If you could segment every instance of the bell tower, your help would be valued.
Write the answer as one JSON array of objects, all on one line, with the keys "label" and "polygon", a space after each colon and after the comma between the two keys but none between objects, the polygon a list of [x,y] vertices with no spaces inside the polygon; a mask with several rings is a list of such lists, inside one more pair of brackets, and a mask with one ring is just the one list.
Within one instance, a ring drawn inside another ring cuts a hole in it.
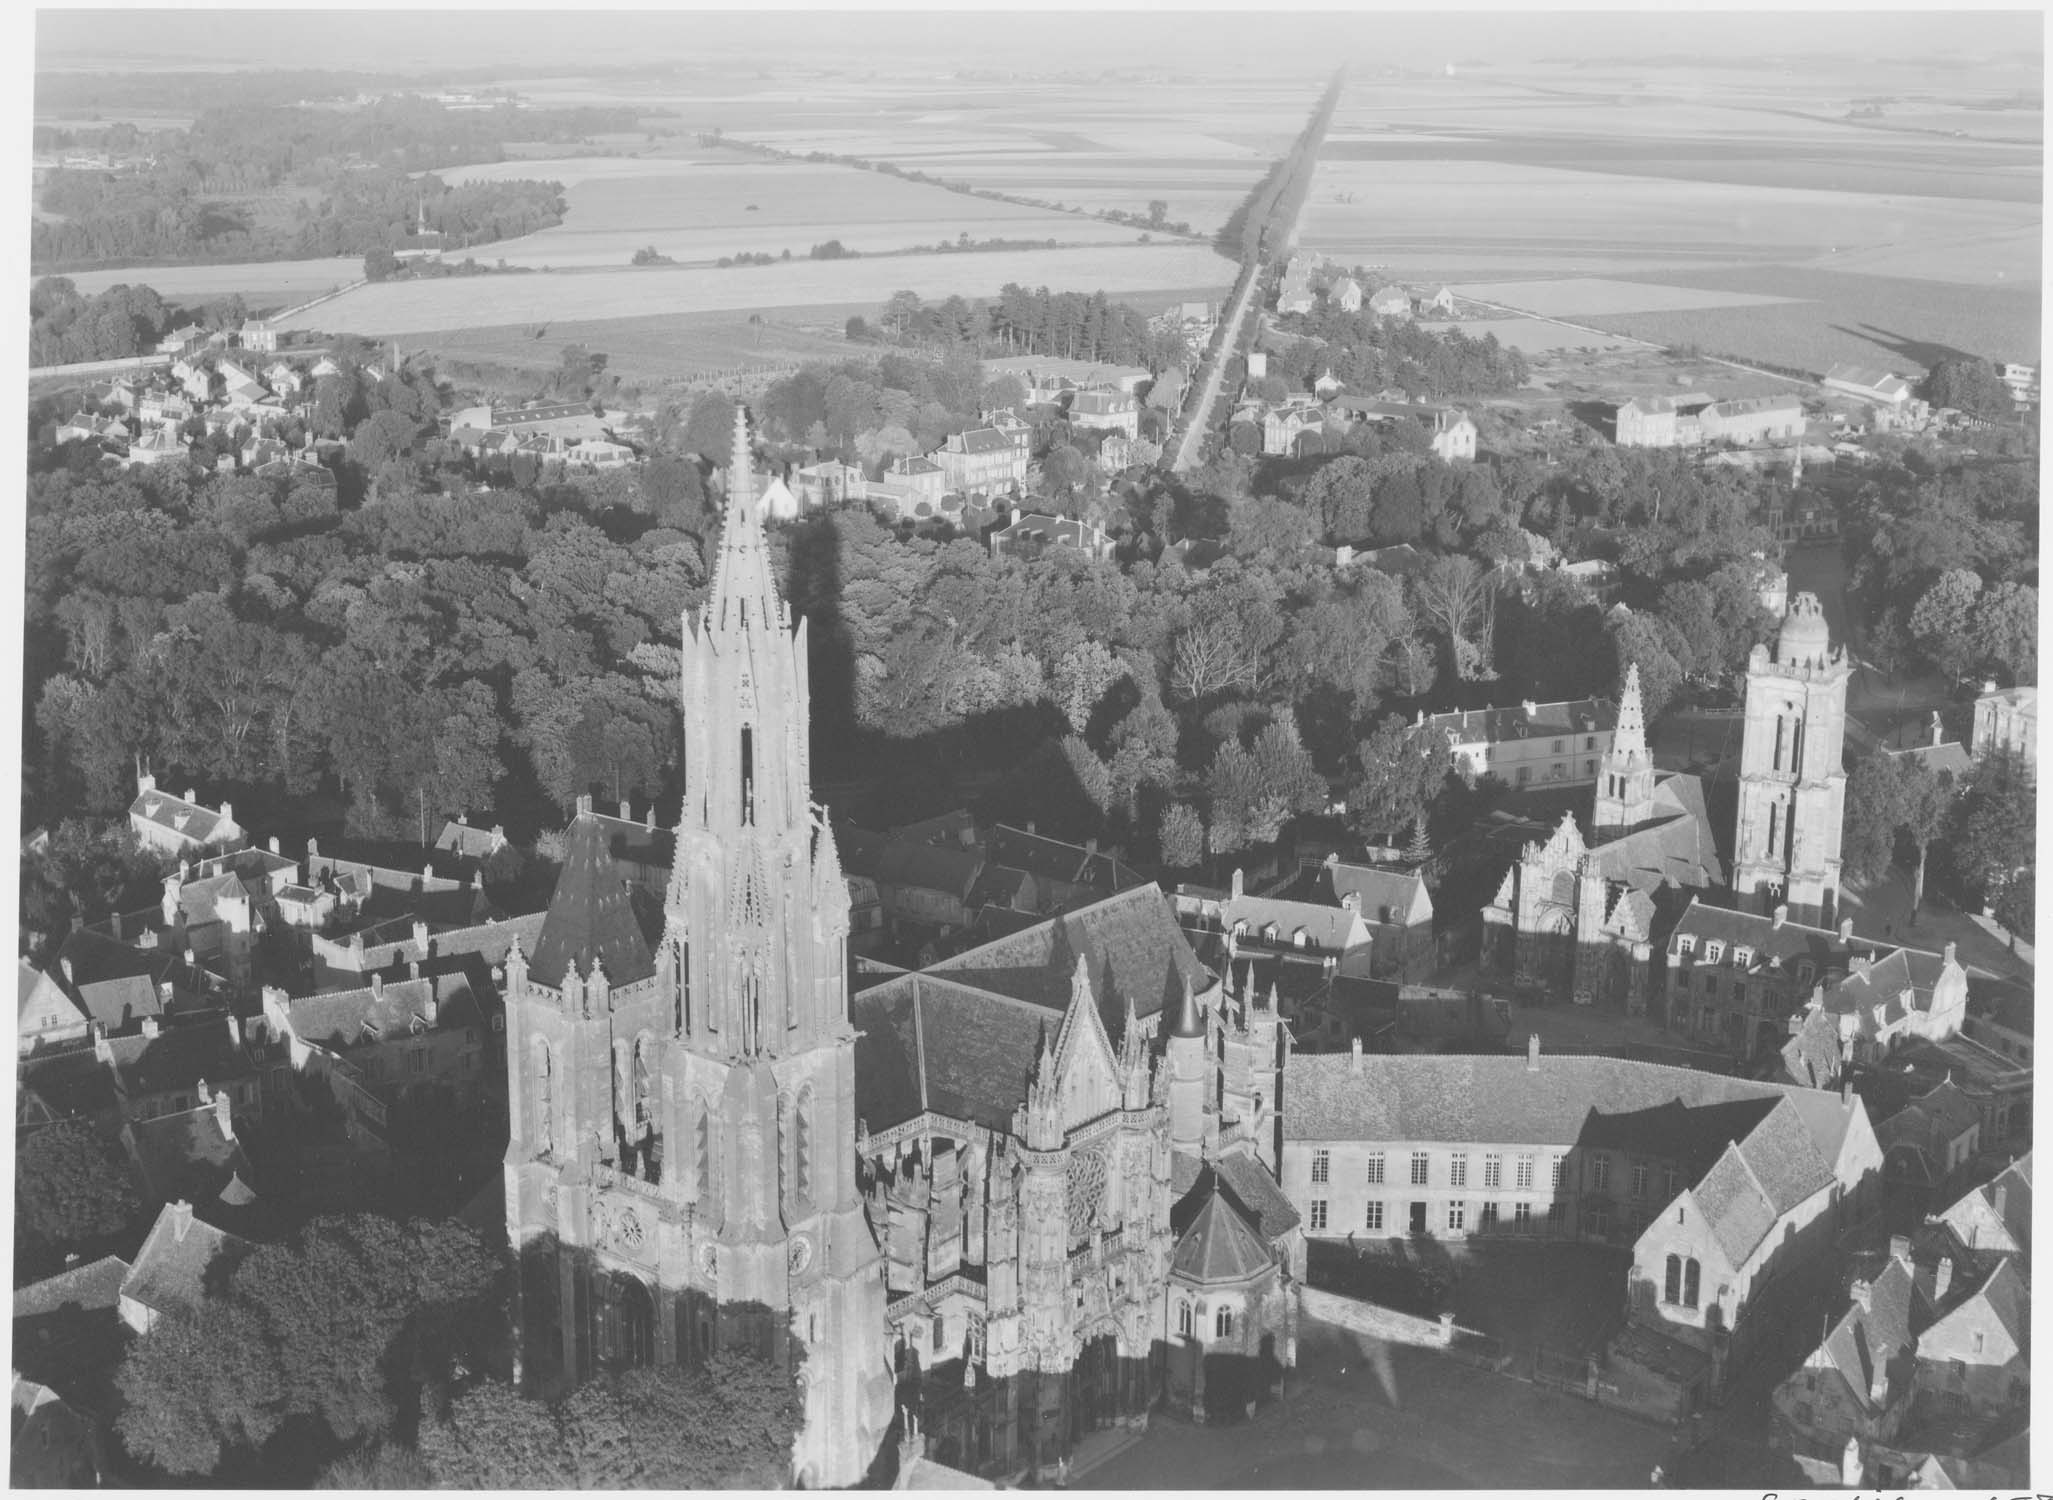
[{"label": "bell tower", "polygon": [[1790,604],[1773,650],[1757,644],[1748,659],[1733,889],[1763,914],[1786,902],[1794,919],[1824,926],[1836,921],[1841,877],[1841,843],[1846,777],[1842,763],[1846,695],[1852,669],[1843,648],[1832,648],[1822,605],[1815,594],[1800,592]]},{"label": "bell tower", "polygon": [[[524,1252],[554,1235],[563,1264],[545,1316],[561,1325],[563,1374],[580,1381],[597,1365],[696,1361],[721,1348],[797,1360],[805,1413],[791,1472],[806,1485],[846,1486],[863,1479],[891,1420],[892,1375],[885,1343],[883,1263],[856,1186],[854,1032],[847,1019],[848,894],[824,811],[809,798],[806,630],[778,595],[749,466],[746,415],[738,410],[726,513],[708,597],[682,630],[683,801],[670,880],[660,903],[629,888],[611,861],[606,823],[581,806],[562,879],[530,962],[515,949],[508,959],[512,1135],[507,1156],[509,1236]],[[608,1320],[616,1303],[651,1326],[620,1334]]]}]

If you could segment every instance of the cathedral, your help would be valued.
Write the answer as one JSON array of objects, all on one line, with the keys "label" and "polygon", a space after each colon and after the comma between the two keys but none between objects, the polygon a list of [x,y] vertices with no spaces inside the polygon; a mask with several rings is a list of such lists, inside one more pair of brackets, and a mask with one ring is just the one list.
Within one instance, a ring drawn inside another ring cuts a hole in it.
[{"label": "cathedral", "polygon": [[[1725,885],[1698,777],[1654,771],[1647,743],[1637,664],[1629,666],[1613,745],[1602,762],[1590,813],[1582,823],[1569,811],[1549,834],[1527,843],[1484,912],[1484,962],[1524,988],[1566,995],[1578,1004],[1617,1003],[1633,1014],[1643,1014],[1660,975],[1654,958],[1694,891],[1719,892]],[[1843,747],[1846,691],[1852,670],[1843,648],[1832,649],[1822,606],[1815,594],[1801,593],[1791,602],[1772,646],[1756,644],[1748,659],[1731,890],[1745,909],[1767,915],[1783,904],[1796,921],[1828,925],[1837,919],[1844,789]]]},{"label": "cathedral", "polygon": [[683,803],[668,883],[637,880],[587,802],[568,830],[565,867],[532,953],[511,950],[506,965],[510,1131],[505,1163],[507,1232],[520,1263],[519,1377],[530,1386],[560,1389],[602,1369],[689,1362],[734,1349],[795,1365],[804,1400],[792,1477],[807,1486],[863,1481],[902,1406],[944,1463],[993,1475],[1057,1475],[1084,1433],[1109,1423],[1141,1424],[1163,1396],[1194,1415],[1253,1402],[1295,1358],[1293,1281],[1302,1273],[1302,1234],[1276,1179],[1279,1086],[1290,1040],[1273,1000],[1200,965],[1159,888],[1136,887],[850,996],[848,892],[824,810],[810,799],[807,639],[774,582],[740,411],[726,514],[708,596],[682,637]]}]

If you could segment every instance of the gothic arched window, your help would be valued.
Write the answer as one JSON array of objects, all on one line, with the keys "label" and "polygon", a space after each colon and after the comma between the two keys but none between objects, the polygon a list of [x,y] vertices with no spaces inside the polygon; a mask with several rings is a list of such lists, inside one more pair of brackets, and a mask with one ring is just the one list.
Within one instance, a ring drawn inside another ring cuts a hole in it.
[{"label": "gothic arched window", "polygon": [[793,1181],[795,1197],[800,1203],[810,1205],[814,1196],[812,1162],[813,1148],[812,1137],[815,1100],[812,1087],[809,1083],[801,1089],[797,1101],[793,1126]]},{"label": "gothic arched window", "polygon": [[1682,1258],[1677,1254],[1671,1253],[1666,1257],[1663,1301],[1672,1305],[1681,1302],[1681,1292]]},{"label": "gothic arched window", "polygon": [[701,1096],[694,1107],[694,1135],[693,1142],[698,1199],[702,1206],[710,1205],[716,1190],[716,1173],[713,1108],[710,1101]]},{"label": "gothic arched window", "polygon": [[647,1129],[653,1125],[655,1117],[654,1081],[651,1053],[654,1043],[646,1033],[635,1041],[632,1064],[632,1094],[633,1122],[639,1128]]},{"label": "gothic arched window", "polygon": [[1699,1305],[1701,1264],[1697,1258],[1691,1256],[1685,1264],[1685,1269],[1682,1301],[1684,1306],[1694,1308]]}]

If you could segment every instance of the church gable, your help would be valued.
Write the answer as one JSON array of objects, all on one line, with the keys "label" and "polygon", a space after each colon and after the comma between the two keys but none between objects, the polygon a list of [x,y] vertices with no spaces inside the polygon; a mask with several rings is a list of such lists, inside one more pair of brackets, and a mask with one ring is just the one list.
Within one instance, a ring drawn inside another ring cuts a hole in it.
[{"label": "church gable", "polygon": [[1090,982],[1088,959],[1080,954],[1076,965],[1071,1000],[1057,1040],[1054,1065],[1061,1106],[1061,1126],[1066,1131],[1118,1109],[1122,1101],[1116,1061]]}]

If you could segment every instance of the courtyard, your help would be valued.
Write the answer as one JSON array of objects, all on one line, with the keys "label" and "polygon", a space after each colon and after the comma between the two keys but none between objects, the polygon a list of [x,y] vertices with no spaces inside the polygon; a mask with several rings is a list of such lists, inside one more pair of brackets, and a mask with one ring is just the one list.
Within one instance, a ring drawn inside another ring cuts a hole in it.
[{"label": "courtyard", "polygon": [[1073,1487],[1099,1489],[1366,1488],[1403,1490],[1481,1488],[1607,1489],[1645,1487],[1654,1466],[1668,1461],[1675,1442],[1670,1429],[1405,1345],[1363,1349],[1353,1337],[1312,1327],[1301,1337],[1298,1368],[1287,1377],[1285,1398],[1258,1411],[1252,1422],[1202,1427],[1158,1414],[1143,1438],[1072,1482]]}]

